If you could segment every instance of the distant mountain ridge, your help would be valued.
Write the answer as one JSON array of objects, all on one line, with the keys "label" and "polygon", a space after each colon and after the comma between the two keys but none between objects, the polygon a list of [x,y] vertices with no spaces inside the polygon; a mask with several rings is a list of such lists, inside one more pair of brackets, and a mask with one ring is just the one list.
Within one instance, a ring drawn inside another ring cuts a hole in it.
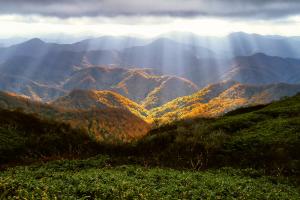
[{"label": "distant mountain ridge", "polygon": [[149,43],[150,41],[137,38],[129,37],[122,37],[104,36],[97,38],[87,39],[77,42],[71,44],[67,44],[46,42],[38,38],[33,38],[24,42],[7,47],[0,48],[0,61],[4,59],[10,58],[16,56],[23,56],[40,57],[47,53],[68,51],[69,52],[77,52],[100,51],[112,51],[119,50],[133,46],[142,45]]},{"label": "distant mountain ridge", "polygon": [[173,40],[187,44],[191,44],[211,49],[219,56],[223,56],[231,58],[238,56],[249,56],[256,53],[260,52],[272,56],[276,56],[286,58],[286,57],[295,58],[300,58],[300,41],[298,37],[288,37],[276,35],[266,35],[252,34],[241,32],[234,32],[224,37],[202,36],[187,32],[172,32],[170,33],[164,34],[158,37],[164,37],[169,38]]},{"label": "distant mountain ridge", "polygon": [[221,76],[220,80],[233,80],[244,83],[251,84],[265,84],[276,83],[281,82],[294,84],[296,83],[300,83],[300,60],[296,59],[271,56],[261,53],[257,53],[251,56],[243,56],[237,57],[233,59],[232,66],[228,71]]},{"label": "distant mountain ridge", "polygon": [[[33,72],[30,75],[34,80],[45,81],[44,79],[49,82],[54,81],[61,81],[71,74],[75,69],[84,67],[85,64],[94,65],[114,65],[126,68],[138,67],[143,68],[152,68],[160,71],[165,74],[181,76],[194,82],[198,85],[204,85],[213,78],[208,77],[205,79],[199,79],[195,77],[195,73],[207,74],[212,71],[216,70],[216,61],[214,61],[214,53],[212,50],[198,46],[182,44],[165,38],[161,38],[147,43],[131,43],[122,49],[116,50],[112,48],[103,48],[102,43],[96,39],[87,40],[72,44],[64,44],[46,43],[36,38],[20,44],[5,48],[0,48],[0,62],[4,66],[1,68],[14,68],[15,71],[20,71],[19,67],[24,68],[23,66],[15,66],[15,64],[24,62],[19,60],[25,58],[29,60],[25,62],[30,63],[31,67],[26,66],[27,70]],[[35,74],[36,68],[48,74],[50,78],[46,77],[39,78]],[[113,44],[118,41],[111,40]],[[55,69],[52,71],[48,70],[51,68]],[[59,71],[63,69],[65,71]],[[12,65],[12,60],[14,61]]]},{"label": "distant mountain ridge", "polygon": [[[118,37],[106,36],[98,38],[84,40],[73,44],[65,44],[47,43],[37,38],[32,39],[23,43],[4,48],[0,48],[0,63],[6,63],[4,66],[11,68],[11,60],[19,61],[20,57],[32,57],[30,63],[41,70],[46,71],[50,75],[54,73],[59,76],[67,76],[75,69],[85,64],[96,65],[114,65],[124,67],[142,67],[152,68],[160,71],[165,74],[181,76],[192,81],[201,87],[216,81],[217,77],[216,72],[220,74],[226,73],[232,66],[230,66],[230,59],[241,56],[251,56],[257,53],[261,53],[272,56],[297,58],[294,54],[300,51],[297,44],[300,43],[298,40],[291,37],[273,36],[264,36],[255,34],[237,33],[233,33],[224,38],[211,38],[203,37],[187,33],[165,35],[154,39],[143,40],[138,38],[128,37]],[[46,68],[63,69],[66,71],[61,75],[57,72],[50,73]],[[268,43],[276,45],[281,42],[285,44],[274,48],[269,45],[262,45],[262,43]],[[285,54],[273,53],[273,50],[281,51]],[[113,48],[119,44],[125,44],[118,47],[120,48]],[[50,76],[53,80],[58,81],[54,76]],[[228,51],[233,51],[228,57]],[[225,46],[223,50],[218,49],[223,46]],[[288,52],[285,48],[289,48]],[[260,42],[261,40],[266,42]]]}]

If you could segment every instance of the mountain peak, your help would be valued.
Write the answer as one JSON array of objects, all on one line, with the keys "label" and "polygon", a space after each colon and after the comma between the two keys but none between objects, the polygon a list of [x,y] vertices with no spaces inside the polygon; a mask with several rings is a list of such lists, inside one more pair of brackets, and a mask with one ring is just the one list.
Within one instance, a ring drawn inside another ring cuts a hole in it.
[{"label": "mountain peak", "polygon": [[245,36],[249,36],[250,34],[243,32],[233,32],[229,34],[228,37],[232,37]]},{"label": "mountain peak", "polygon": [[45,42],[39,38],[33,38],[29,40],[23,43],[32,44],[45,44]]},{"label": "mountain peak", "polygon": [[[15,47],[19,46],[20,47],[22,48],[20,49],[25,48],[29,51],[35,48],[39,48],[44,47],[46,43],[40,39],[38,38],[34,38],[32,39],[31,39],[22,43],[21,44],[16,46],[15,44]],[[24,52],[24,49],[23,50]]]}]

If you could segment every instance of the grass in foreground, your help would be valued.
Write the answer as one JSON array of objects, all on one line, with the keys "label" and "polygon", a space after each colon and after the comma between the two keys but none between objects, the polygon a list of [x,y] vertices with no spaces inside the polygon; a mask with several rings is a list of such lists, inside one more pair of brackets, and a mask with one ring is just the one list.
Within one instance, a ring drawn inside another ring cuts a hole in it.
[{"label": "grass in foreground", "polygon": [[250,170],[238,170],[227,168],[216,170],[210,170],[201,172],[197,171],[180,171],[171,169],[155,168],[146,168],[138,166],[126,165],[115,167],[110,166],[108,157],[101,156],[92,159],[72,161],[58,161],[50,162],[44,165],[36,165],[12,168],[0,173],[0,199],[290,199],[300,199],[300,189],[285,181],[280,181],[275,178],[268,177],[261,175],[258,171]]}]

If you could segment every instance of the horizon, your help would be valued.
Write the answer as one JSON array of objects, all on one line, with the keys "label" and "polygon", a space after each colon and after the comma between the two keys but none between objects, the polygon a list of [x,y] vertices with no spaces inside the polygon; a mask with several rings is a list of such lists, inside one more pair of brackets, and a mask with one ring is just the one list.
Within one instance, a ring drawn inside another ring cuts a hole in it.
[{"label": "horizon", "polygon": [[294,28],[300,24],[300,2],[294,0],[290,0],[282,2],[277,0],[273,1],[269,0],[260,1],[240,0],[229,1],[215,0],[208,2],[202,1],[190,0],[183,2],[179,0],[173,0],[168,2],[154,1],[151,4],[146,1],[139,1],[133,0],[124,2],[115,0],[106,1],[90,0],[89,1],[77,0],[72,2],[68,0],[58,1],[52,1],[48,0],[41,2],[37,0],[24,0],[21,2],[14,0],[5,0],[0,2],[0,26],[5,28],[1,30],[0,38],[15,37],[24,37],[28,38],[37,37],[60,37],[64,35],[76,37],[97,37],[102,35],[125,36],[123,35],[151,38],[170,32],[177,31],[187,31],[202,36],[220,37],[225,36],[233,32],[245,32],[251,34],[270,35],[293,36],[300,36],[300,29]]},{"label": "horizon", "polygon": [[298,40],[300,40],[300,35],[290,36],[283,35],[277,34],[264,34],[250,33],[241,31],[231,32],[225,35],[219,36],[204,35],[200,35],[195,33],[186,31],[187,32],[181,31],[170,31],[172,32],[167,32],[154,36],[150,37],[146,37],[139,35],[108,35],[109,34],[103,35],[79,35],[75,36],[64,34],[56,34],[40,36],[16,37],[18,36],[6,37],[0,38],[0,44],[3,47],[7,47],[18,44],[26,42],[34,39],[38,39],[46,43],[61,44],[72,44],[83,41],[88,40],[100,39],[102,38],[109,37],[117,39],[118,38],[131,38],[144,40],[150,42],[160,39],[169,39],[176,42],[185,43],[184,40],[192,40],[192,38],[205,39],[203,40],[211,41],[220,39],[227,40],[227,38],[235,34],[246,35],[252,37],[257,36],[269,38],[281,39],[288,38]]}]

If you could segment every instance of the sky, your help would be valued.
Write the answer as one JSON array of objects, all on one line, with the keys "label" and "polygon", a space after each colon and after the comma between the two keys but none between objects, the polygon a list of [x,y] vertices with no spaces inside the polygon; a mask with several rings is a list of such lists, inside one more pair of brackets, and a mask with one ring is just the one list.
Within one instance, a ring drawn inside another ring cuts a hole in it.
[{"label": "sky", "polygon": [[230,33],[239,31],[269,35],[300,36],[300,0],[163,0],[63,0],[0,0],[0,38],[19,37],[32,37],[63,34],[77,36],[122,35],[137,35],[143,37],[153,37],[167,32],[176,31],[185,31],[208,36],[222,36]]}]

